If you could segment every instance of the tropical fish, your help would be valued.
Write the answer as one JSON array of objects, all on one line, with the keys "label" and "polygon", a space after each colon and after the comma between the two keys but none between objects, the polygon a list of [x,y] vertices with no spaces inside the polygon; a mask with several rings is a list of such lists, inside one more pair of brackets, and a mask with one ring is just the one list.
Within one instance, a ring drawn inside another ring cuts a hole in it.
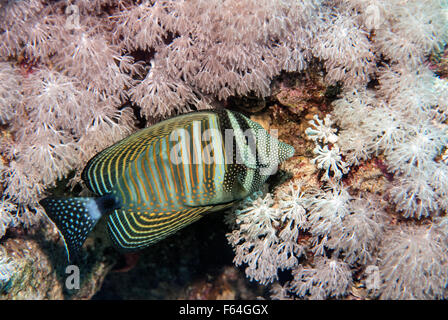
[{"label": "tropical fish", "polygon": [[239,113],[222,109],[188,113],[166,120],[137,132],[100,152],[88,162],[82,173],[82,178],[95,197],[47,198],[40,201],[50,219],[54,222],[62,236],[69,258],[79,250],[99,219],[105,215],[110,238],[119,250],[132,251],[144,248],[168,236],[200,218],[207,213],[227,208],[261,188],[267,179],[277,168],[279,163],[294,155],[294,148],[276,139],[257,123]]}]

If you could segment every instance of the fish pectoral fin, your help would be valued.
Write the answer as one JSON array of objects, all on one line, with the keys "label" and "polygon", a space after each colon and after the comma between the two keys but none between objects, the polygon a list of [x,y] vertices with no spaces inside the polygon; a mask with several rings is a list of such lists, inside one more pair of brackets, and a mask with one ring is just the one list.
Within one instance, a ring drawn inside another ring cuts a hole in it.
[{"label": "fish pectoral fin", "polygon": [[75,256],[102,215],[101,209],[96,200],[98,199],[91,197],[80,197],[76,198],[45,198],[39,202],[44,208],[47,216],[56,226],[63,239],[66,250],[67,251],[68,261]]},{"label": "fish pectoral fin", "polygon": [[212,207],[211,211],[219,211],[227,209],[233,206],[235,202],[235,201],[232,202],[224,204],[217,205]]},{"label": "fish pectoral fin", "polygon": [[218,211],[229,208],[234,205],[235,201],[231,201],[231,202],[222,203],[212,204],[214,205],[200,206],[196,206],[186,205],[187,207],[194,208],[202,208],[204,209],[202,213],[204,215],[208,213],[209,212],[213,212]]}]

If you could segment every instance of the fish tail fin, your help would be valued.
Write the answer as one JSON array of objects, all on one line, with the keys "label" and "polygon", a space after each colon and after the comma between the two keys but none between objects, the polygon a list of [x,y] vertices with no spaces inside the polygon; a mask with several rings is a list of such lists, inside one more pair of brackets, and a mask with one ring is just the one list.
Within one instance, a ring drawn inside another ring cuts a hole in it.
[{"label": "fish tail fin", "polygon": [[39,202],[44,208],[48,217],[53,221],[63,238],[68,257],[68,261],[75,256],[98,221],[104,213],[116,207],[115,199],[109,195],[97,198],[89,197],[55,198],[45,198]]}]

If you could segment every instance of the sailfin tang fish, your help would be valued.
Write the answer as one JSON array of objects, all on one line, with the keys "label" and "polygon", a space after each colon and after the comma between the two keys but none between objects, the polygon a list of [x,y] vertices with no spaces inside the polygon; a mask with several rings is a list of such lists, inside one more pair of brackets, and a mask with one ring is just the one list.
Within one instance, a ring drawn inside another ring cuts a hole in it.
[{"label": "sailfin tang fish", "polygon": [[294,148],[272,136],[257,123],[239,113],[223,109],[194,112],[178,116],[141,130],[98,153],[87,164],[81,176],[88,188],[98,197],[68,198],[46,198],[40,202],[49,217],[56,225],[64,239],[69,256],[77,252],[99,219],[104,216],[107,220],[107,226],[111,239],[118,248],[125,251],[132,251],[144,248],[164,238],[200,218],[207,213],[223,209],[259,190],[279,164],[294,155]]}]

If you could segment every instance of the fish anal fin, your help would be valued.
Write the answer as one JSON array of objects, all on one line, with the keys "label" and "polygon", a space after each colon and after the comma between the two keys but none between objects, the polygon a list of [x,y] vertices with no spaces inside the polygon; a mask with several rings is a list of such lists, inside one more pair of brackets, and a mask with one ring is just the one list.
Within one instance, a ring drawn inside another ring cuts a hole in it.
[{"label": "fish anal fin", "polygon": [[167,237],[199,219],[214,206],[204,206],[200,207],[186,207],[179,210],[169,212],[164,212],[160,215],[145,215],[120,209],[108,216],[108,228],[109,234],[116,247],[123,252],[130,252],[147,247]]}]

